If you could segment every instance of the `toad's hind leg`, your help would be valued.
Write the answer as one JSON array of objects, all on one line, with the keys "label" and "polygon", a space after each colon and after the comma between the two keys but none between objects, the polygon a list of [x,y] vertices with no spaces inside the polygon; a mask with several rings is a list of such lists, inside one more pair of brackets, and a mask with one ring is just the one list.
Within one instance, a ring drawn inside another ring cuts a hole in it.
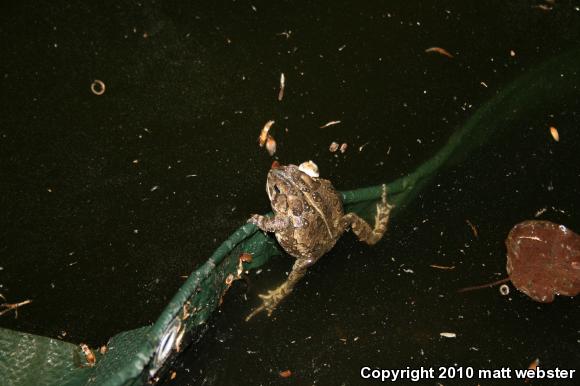
[{"label": "toad's hind leg", "polygon": [[263,311],[267,312],[268,316],[270,316],[279,303],[287,296],[291,293],[294,287],[306,273],[309,266],[313,265],[316,260],[308,259],[297,259],[294,264],[292,270],[287,279],[284,283],[275,289],[270,291],[266,294],[258,295],[263,301],[262,305],[256,308],[252,313],[247,316],[245,320],[248,321],[257,314]]},{"label": "toad's hind leg", "polygon": [[357,215],[353,213],[346,214],[343,218],[343,223],[346,228],[350,227],[360,241],[364,242],[370,245],[372,245],[378,242],[386,232],[391,211],[394,206],[387,202],[387,190],[385,185],[383,185],[383,189],[381,202],[377,206],[377,212],[376,212],[374,228],[372,228],[367,222]]}]

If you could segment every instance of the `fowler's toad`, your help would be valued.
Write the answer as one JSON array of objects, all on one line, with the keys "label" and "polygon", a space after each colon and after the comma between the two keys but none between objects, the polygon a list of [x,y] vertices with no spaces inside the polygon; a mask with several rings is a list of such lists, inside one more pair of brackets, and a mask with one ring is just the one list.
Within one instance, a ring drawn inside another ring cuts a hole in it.
[{"label": "fowler's toad", "polygon": [[381,239],[387,228],[390,212],[393,206],[388,204],[386,198],[386,188],[383,184],[383,193],[381,202],[377,206],[374,229],[355,213],[344,214],[341,198],[330,182],[325,179],[313,177],[300,170],[298,166],[292,164],[285,166],[274,163],[268,174],[266,188],[274,214],[273,218],[254,214],[248,221],[258,226],[261,230],[274,233],[279,243],[286,252],[295,257],[296,261],[288,278],[281,286],[260,296],[263,300],[263,304],[257,308],[247,317],[246,321],[261,311],[266,311],[270,315],[281,300],[291,292],[296,284],[305,274],[308,268],[333,247],[341,235],[350,228],[360,240],[370,245],[374,244]]}]

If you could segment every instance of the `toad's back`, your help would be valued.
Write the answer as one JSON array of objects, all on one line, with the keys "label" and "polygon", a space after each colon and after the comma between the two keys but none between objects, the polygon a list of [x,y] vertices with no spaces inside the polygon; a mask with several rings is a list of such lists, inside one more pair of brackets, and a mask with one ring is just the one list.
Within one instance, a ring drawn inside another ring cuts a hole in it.
[{"label": "toad's back", "polygon": [[286,252],[297,258],[304,258],[317,259],[331,249],[344,231],[340,221],[344,214],[340,196],[329,181],[324,179],[318,179],[316,189],[303,192],[302,212],[298,216],[294,216],[286,229],[276,233],[277,240]]}]

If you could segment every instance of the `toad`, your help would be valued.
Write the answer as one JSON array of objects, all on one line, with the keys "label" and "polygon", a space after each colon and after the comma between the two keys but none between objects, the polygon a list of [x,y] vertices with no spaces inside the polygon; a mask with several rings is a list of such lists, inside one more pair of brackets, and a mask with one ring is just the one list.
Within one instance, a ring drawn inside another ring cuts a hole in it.
[{"label": "toad", "polygon": [[247,221],[267,232],[273,232],[281,247],[289,254],[297,259],[285,283],[265,294],[259,295],[264,302],[246,318],[246,322],[260,312],[266,311],[269,317],[276,307],[292,290],[305,274],[308,268],[332,248],[344,232],[351,228],[360,241],[372,245],[378,242],[386,232],[390,213],[393,205],[388,204],[386,188],[384,184],[382,198],[377,207],[374,228],[354,213],[344,213],[341,197],[329,181],[318,177],[317,168],[312,169],[313,162],[304,163],[300,167],[291,164],[284,166],[275,162],[267,176],[266,189],[274,214],[270,217],[255,214]]}]

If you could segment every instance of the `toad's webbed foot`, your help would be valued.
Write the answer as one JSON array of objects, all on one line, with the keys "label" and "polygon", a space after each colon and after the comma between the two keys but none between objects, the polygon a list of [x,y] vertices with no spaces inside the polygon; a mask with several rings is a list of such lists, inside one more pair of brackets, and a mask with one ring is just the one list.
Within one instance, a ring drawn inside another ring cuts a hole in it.
[{"label": "toad's webbed foot", "polygon": [[386,232],[391,211],[394,206],[387,202],[387,190],[386,185],[383,185],[382,197],[381,201],[377,205],[374,228],[373,228],[360,217],[353,213],[346,214],[343,219],[345,228],[350,226],[353,231],[360,241],[364,242],[370,245],[372,245],[378,242]]},{"label": "toad's webbed foot", "polygon": [[260,312],[265,311],[267,312],[268,316],[270,316],[278,304],[286,297],[289,292],[286,291],[286,282],[278,288],[277,289],[268,291],[268,293],[259,295],[259,296],[263,301],[262,305],[258,307],[251,313],[246,317],[245,321],[248,321]]},{"label": "toad's webbed foot", "polygon": [[248,321],[260,312],[266,311],[269,317],[270,316],[279,303],[287,296],[291,293],[294,287],[306,273],[308,267],[315,263],[316,259],[297,259],[295,262],[287,280],[276,289],[268,291],[268,294],[258,295],[263,301],[262,305],[258,307],[247,316],[245,320]]},{"label": "toad's webbed foot", "polygon": [[381,236],[386,231],[391,210],[394,208],[394,204],[389,204],[387,200],[387,188],[384,183],[382,186],[382,191],[381,202],[377,204],[377,212],[375,218],[375,231],[381,232]]}]

